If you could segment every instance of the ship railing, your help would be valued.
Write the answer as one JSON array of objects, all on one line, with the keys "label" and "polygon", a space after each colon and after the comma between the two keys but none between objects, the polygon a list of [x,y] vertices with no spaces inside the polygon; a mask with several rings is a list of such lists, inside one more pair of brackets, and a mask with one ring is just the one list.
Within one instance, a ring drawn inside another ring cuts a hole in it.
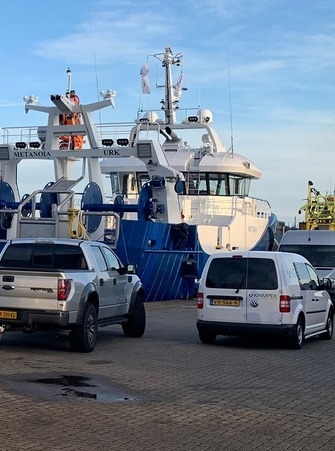
[{"label": "ship railing", "polygon": [[139,139],[152,139],[158,141],[162,138],[160,134],[161,128],[161,124],[157,123],[153,123],[146,119],[135,123],[107,123],[99,124],[97,127],[103,142],[106,138],[112,141],[112,145],[119,145],[119,140],[123,141],[126,139],[125,143],[120,145],[127,145],[134,146]]},{"label": "ship railing", "polygon": [[[47,132],[47,127],[33,126],[21,126],[17,127],[3,127],[1,135],[2,141],[3,144],[7,144],[14,143],[18,141],[28,142],[39,140],[40,135],[39,131],[43,129]],[[100,124],[96,125],[98,132],[102,138],[109,138],[114,140],[115,145],[117,145],[117,139],[122,138],[128,138],[131,130],[135,124],[133,123],[119,123],[117,124],[107,123],[105,124]]]},{"label": "ship railing", "polygon": [[[101,139],[107,139],[112,141],[116,147],[119,139],[134,139],[132,145],[139,139],[139,130],[141,133],[141,138],[145,137],[147,139],[153,138],[159,141],[162,138],[160,134],[161,128],[167,125],[161,120],[157,120],[157,122],[152,122],[146,117],[139,118],[133,122],[108,122],[104,123],[100,122],[95,124],[96,129]],[[3,144],[15,143],[19,141],[26,142],[26,143],[40,141],[41,131],[47,131],[47,126],[34,126],[26,126],[4,127],[3,126],[1,136]],[[199,111],[195,109],[182,109],[183,118],[179,123],[195,123]],[[138,133],[134,136],[134,131],[137,128]],[[148,113],[155,110],[148,110]],[[155,136],[151,136],[154,132]],[[147,133],[146,137],[143,135]]]},{"label": "ship railing", "polygon": [[191,216],[195,218],[203,216],[213,217],[216,216],[234,216],[239,213],[250,216],[254,216],[266,219],[271,215],[271,210],[268,202],[264,200],[246,197],[232,196],[226,196],[209,198],[205,198],[190,196],[191,204]]},{"label": "ship railing", "polygon": [[[145,121],[137,124],[134,122],[108,123],[99,123],[95,125],[99,135],[102,140],[106,139],[115,146],[119,145],[118,140],[128,140],[127,144],[129,143],[131,135],[133,135],[132,131],[141,126],[141,136],[143,139],[143,133],[147,132],[148,134],[147,138],[149,138],[149,133],[155,132],[155,139],[159,140],[160,124],[153,124]],[[42,131],[46,134],[47,130],[47,126],[19,126],[17,127],[6,127],[2,128],[1,138],[3,144],[7,144],[19,142],[24,142],[28,144],[31,142],[41,141]],[[139,137],[139,132],[136,136],[136,141]]]},{"label": "ship railing", "polygon": [[38,126],[25,126],[23,127],[6,127],[2,128],[2,135],[1,133],[2,143],[5,144],[14,143],[19,141],[28,143],[34,141],[38,141]]},{"label": "ship railing", "polygon": [[96,128],[102,139],[112,139],[115,145],[117,145],[117,139],[122,138],[129,138],[132,128],[136,126],[135,122],[121,122],[117,123],[100,123],[96,124]]}]

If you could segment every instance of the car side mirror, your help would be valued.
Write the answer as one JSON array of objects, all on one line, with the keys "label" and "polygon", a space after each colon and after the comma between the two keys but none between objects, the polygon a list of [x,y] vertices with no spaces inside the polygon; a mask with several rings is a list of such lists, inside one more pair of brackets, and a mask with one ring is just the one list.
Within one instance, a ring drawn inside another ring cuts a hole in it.
[{"label": "car side mirror", "polygon": [[326,289],[331,289],[333,285],[331,279],[327,278],[323,278],[320,284],[321,288],[328,290]]},{"label": "car side mirror", "polygon": [[136,265],[130,264],[128,264],[126,268],[126,272],[129,274],[136,274]]}]

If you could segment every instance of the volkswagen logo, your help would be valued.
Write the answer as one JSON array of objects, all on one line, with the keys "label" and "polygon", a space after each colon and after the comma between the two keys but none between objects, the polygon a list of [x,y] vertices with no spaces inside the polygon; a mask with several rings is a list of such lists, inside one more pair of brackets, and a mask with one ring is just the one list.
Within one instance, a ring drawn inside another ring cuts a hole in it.
[{"label": "volkswagen logo", "polygon": [[258,307],[259,304],[257,300],[253,300],[250,302],[250,306],[255,308]]}]

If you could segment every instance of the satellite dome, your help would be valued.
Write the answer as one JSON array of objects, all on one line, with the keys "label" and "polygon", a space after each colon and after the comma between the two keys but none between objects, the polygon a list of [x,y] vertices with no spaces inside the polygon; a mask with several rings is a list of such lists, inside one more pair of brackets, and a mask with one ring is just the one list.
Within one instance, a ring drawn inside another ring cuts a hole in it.
[{"label": "satellite dome", "polygon": [[147,120],[152,123],[157,121],[158,120],[158,116],[156,112],[150,111],[151,112],[146,112],[143,117],[144,120]]},{"label": "satellite dome", "polygon": [[198,111],[198,114],[199,122],[203,123],[208,124],[213,122],[213,116],[211,111],[207,109],[202,109]]}]

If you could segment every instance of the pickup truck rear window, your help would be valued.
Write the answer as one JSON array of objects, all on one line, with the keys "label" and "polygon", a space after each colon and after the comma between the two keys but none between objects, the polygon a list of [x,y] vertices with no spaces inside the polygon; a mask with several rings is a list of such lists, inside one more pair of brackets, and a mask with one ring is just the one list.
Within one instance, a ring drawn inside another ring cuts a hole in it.
[{"label": "pickup truck rear window", "polygon": [[57,269],[61,270],[70,269],[88,269],[87,264],[81,248],[77,246],[47,243],[21,243],[10,245],[5,252],[0,262],[1,267],[20,268]]}]

